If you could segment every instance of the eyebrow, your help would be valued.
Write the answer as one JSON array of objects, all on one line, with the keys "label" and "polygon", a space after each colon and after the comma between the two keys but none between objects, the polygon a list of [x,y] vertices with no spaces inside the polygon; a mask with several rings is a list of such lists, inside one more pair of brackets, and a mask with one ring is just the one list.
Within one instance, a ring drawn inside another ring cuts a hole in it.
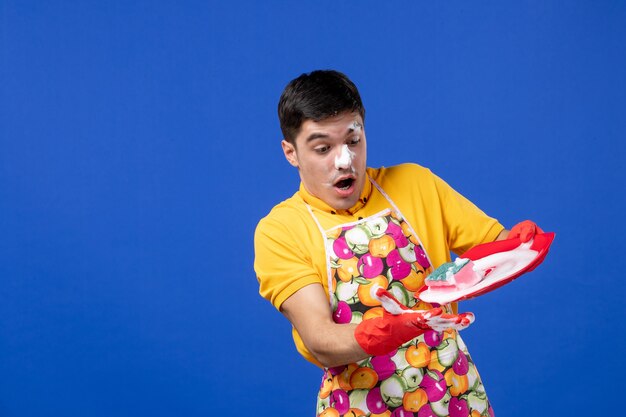
[{"label": "eyebrow", "polygon": [[[328,134],[322,133],[314,132],[306,138],[306,143],[308,143],[314,140],[322,138],[328,138],[329,136]],[[362,124],[356,122],[356,129],[350,126],[347,130],[347,134],[353,133],[354,132],[358,129],[362,129]]]},{"label": "eyebrow", "polygon": [[329,137],[329,135],[322,133],[313,133],[307,137],[306,141],[307,143],[320,138],[325,138]]}]

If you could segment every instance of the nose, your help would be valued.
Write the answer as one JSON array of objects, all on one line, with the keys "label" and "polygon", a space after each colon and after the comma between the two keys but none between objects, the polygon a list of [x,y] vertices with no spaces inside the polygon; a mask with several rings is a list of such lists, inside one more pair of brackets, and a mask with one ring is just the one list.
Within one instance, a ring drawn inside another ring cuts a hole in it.
[{"label": "nose", "polygon": [[352,161],[355,155],[355,153],[350,150],[348,146],[344,144],[340,149],[339,155],[335,155],[335,168],[339,170],[342,169],[347,169],[351,167]]}]

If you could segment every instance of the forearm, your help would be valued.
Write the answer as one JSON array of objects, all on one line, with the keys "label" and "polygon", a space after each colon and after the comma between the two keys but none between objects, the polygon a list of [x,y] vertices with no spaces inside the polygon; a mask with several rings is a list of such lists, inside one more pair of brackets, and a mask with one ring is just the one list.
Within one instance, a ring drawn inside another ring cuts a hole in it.
[{"label": "forearm", "polygon": [[509,230],[505,229],[497,236],[496,241],[499,241],[507,239],[509,234]]},{"label": "forearm", "polygon": [[330,325],[321,327],[317,333],[311,337],[303,337],[303,341],[313,356],[325,367],[333,367],[348,364],[362,360],[370,356],[361,347],[357,342],[354,335],[356,324],[339,324],[331,323]]},{"label": "forearm", "polygon": [[333,317],[321,285],[314,284],[300,289],[283,303],[281,310],[294,326],[311,354],[325,367],[332,367],[353,363],[371,356],[385,354],[429,329],[436,329],[440,331],[447,328],[463,329],[473,322],[473,315],[466,313],[459,315],[445,315],[440,308],[423,311],[413,311],[402,305],[382,287],[377,290],[377,295],[388,308],[401,310],[396,314],[384,313],[382,317],[378,317],[366,320],[359,324],[338,324],[333,321]]},{"label": "forearm", "polygon": [[354,333],[356,324],[338,324],[333,321],[329,302],[321,285],[313,284],[299,290],[286,300],[281,307],[282,312],[295,328],[309,351],[323,366],[330,367],[352,363],[366,358],[370,355],[365,353],[355,339]]}]

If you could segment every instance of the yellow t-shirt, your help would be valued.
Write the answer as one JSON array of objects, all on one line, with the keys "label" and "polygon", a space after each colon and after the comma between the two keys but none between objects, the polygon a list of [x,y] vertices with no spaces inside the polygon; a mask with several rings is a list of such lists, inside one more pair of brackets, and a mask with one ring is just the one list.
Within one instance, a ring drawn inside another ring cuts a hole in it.
[{"label": "yellow t-shirt", "polygon": [[[324,231],[339,224],[347,223],[371,216],[387,208],[392,208],[387,199],[367,180],[357,204],[348,210],[336,210],[307,192],[302,184],[293,196],[274,207],[268,215],[259,222],[255,234],[255,269],[260,286],[260,294],[267,299],[279,310],[283,302],[301,288],[314,283],[321,284],[328,294],[328,281],[323,237],[305,204],[310,206]],[[399,209],[419,237],[434,267],[450,261],[450,251],[459,254],[478,244],[493,241],[504,228],[497,220],[488,216],[429,170],[416,164],[403,164],[386,168],[367,169],[368,176],[376,181]],[[307,350],[295,328],[293,336],[297,349],[306,359],[317,365],[321,366]]]}]

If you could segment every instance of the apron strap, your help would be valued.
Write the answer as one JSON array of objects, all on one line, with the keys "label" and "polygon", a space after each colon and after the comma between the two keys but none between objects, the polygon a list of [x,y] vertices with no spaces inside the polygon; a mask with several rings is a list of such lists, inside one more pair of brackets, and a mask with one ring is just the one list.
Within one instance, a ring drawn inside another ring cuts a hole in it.
[{"label": "apron strap", "polygon": [[399,215],[401,215],[404,220],[424,251],[430,265],[434,268],[433,264],[429,257],[425,247],[420,238],[409,222],[396,205],[393,200],[389,197],[378,183],[372,178],[369,179],[377,189],[385,198]]},{"label": "apron strap", "polygon": [[401,212],[394,202],[393,201],[386,193],[382,188],[374,179],[370,177],[370,181],[375,187],[383,196],[390,204],[398,214],[401,214]]},{"label": "apron strap", "polygon": [[[328,260],[328,247],[327,249],[328,244],[326,234],[320,223],[316,216],[315,216],[311,207],[307,202],[305,204],[311,216],[314,220],[319,230],[322,237],[325,250],[324,252],[326,268],[327,268],[327,277],[328,293],[331,301],[332,301],[332,297],[330,297],[332,290],[333,286],[332,285],[332,271],[331,266]],[[331,309],[335,307],[331,305]]]}]

